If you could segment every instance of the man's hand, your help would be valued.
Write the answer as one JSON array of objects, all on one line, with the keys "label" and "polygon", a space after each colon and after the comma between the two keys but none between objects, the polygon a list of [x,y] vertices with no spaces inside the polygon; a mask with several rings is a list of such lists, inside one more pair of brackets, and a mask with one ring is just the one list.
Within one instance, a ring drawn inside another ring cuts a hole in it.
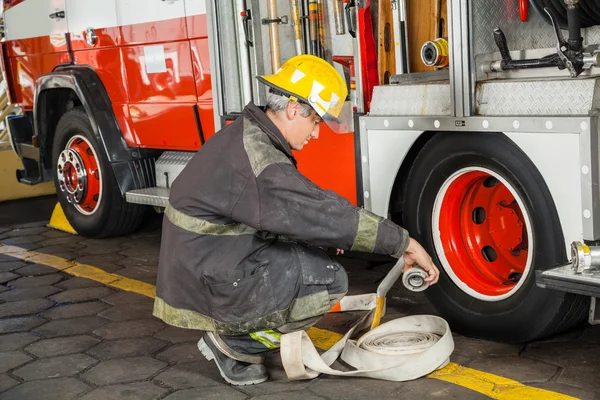
[{"label": "man's hand", "polygon": [[417,264],[427,272],[429,276],[424,280],[432,284],[438,283],[439,275],[439,270],[433,263],[432,259],[422,246],[414,239],[410,238],[409,244],[403,256],[405,264],[404,273],[415,264]]},{"label": "man's hand", "polygon": [[336,255],[342,255],[344,254],[344,250],[338,249],[336,251]]}]

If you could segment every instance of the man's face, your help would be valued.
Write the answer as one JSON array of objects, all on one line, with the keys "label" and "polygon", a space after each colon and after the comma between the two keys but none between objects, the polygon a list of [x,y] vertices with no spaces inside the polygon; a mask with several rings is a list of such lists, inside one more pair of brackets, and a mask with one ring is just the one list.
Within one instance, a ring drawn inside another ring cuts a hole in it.
[{"label": "man's face", "polygon": [[318,139],[319,135],[320,123],[322,119],[313,109],[308,117],[303,117],[301,114],[301,107],[298,106],[289,126],[289,131],[288,140],[291,148],[299,151],[312,139]]}]

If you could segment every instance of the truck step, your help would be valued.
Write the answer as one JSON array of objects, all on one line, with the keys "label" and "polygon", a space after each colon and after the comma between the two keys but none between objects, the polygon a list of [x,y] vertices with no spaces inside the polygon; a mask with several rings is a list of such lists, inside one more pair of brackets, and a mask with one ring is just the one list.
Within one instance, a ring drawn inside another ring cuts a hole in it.
[{"label": "truck step", "polygon": [[129,191],[126,194],[126,202],[153,206],[156,207],[163,207],[163,208],[167,206],[170,190],[171,189],[156,187],[149,188],[141,189]]},{"label": "truck step", "polygon": [[562,266],[544,271],[537,271],[537,278],[536,282],[539,287],[550,289],[554,289],[584,295],[589,296],[600,297],[600,269],[591,270],[583,273],[578,274],[573,271],[571,264]]}]

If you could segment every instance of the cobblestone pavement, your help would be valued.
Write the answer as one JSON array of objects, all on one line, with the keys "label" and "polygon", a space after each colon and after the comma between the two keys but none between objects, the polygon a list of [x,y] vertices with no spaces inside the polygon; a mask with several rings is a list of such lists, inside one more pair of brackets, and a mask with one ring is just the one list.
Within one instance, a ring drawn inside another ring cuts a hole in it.
[{"label": "cobblestone pavement", "polygon": [[[152,299],[135,293],[121,291],[90,280],[71,276],[47,266],[28,263],[0,254],[0,399],[62,400],[129,399],[259,399],[263,400],[352,399],[412,399],[435,398],[477,399],[489,397],[461,386],[439,380],[426,378],[403,383],[358,379],[323,377],[310,381],[288,382],[277,353],[267,359],[271,378],[267,383],[246,387],[233,387],[224,383],[214,363],[206,361],[195,348],[200,332],[169,327],[151,315]],[[481,341],[454,335],[456,349],[451,360],[461,365],[518,381],[530,387],[541,388],[585,399],[600,399],[600,327],[584,326],[560,336],[522,346]],[[160,237],[160,218],[156,217],[143,230],[126,238],[92,240],[52,230],[40,222],[0,227],[0,242],[94,266],[108,272],[155,284]],[[376,261],[346,257],[340,259],[349,272],[352,294],[373,292],[389,266]],[[388,294],[388,313],[385,320],[411,314],[435,313],[422,295],[395,288]],[[352,314],[330,314],[316,326],[344,332],[348,329]]]}]

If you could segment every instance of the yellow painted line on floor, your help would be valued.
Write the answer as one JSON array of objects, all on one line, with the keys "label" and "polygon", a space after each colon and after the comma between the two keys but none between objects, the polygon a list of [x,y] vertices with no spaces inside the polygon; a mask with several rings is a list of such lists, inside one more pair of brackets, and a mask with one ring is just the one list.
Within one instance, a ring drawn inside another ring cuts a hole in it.
[{"label": "yellow painted line on floor", "polygon": [[151,298],[155,298],[155,286],[144,282],[132,279],[115,274],[112,274],[93,266],[70,261],[60,257],[29,251],[20,247],[0,244],[0,254],[5,255],[33,263],[40,264],[55,268],[74,276],[90,279],[118,289],[129,291],[144,295]]},{"label": "yellow painted line on floor", "polygon": [[[483,394],[493,399],[512,400],[521,399],[538,400],[567,400],[576,398],[547,390],[530,387],[513,380],[496,375],[461,366],[450,362],[446,367],[430,374],[426,377],[444,381],[458,385]],[[5,255],[33,263],[49,266],[75,276],[90,279],[123,290],[137,293],[151,298],[155,298],[155,286],[144,282],[109,273],[101,269],[92,266],[70,261],[60,257],[30,251],[16,246],[4,245],[0,243],[0,255]],[[313,327],[306,332],[317,348],[328,350],[344,336],[338,333]]]}]

